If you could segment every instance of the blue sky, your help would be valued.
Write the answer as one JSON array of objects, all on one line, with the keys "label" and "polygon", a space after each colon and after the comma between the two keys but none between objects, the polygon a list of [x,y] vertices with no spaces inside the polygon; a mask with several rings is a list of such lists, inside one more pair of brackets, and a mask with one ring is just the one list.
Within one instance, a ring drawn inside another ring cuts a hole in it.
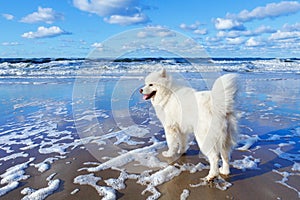
[{"label": "blue sky", "polygon": [[[32,0],[0,0],[0,24],[1,28],[0,41],[0,57],[85,57],[96,48],[102,47],[103,42],[115,35],[130,30],[144,27],[160,34],[161,40],[174,36],[169,32],[176,31],[198,42],[206,51],[210,57],[300,57],[300,1],[255,0],[247,1],[242,0],[236,1],[224,0],[208,1],[190,0],[184,1],[164,0]],[[151,37],[151,34],[146,34],[142,37]]]}]

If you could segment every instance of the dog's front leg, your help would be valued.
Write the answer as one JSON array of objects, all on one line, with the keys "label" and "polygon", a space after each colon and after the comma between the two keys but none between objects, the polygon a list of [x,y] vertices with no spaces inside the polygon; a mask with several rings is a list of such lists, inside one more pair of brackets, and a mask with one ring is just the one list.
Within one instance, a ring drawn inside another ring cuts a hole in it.
[{"label": "dog's front leg", "polygon": [[161,152],[164,157],[170,157],[175,156],[177,152],[179,147],[178,136],[178,128],[175,126],[167,126],[165,129],[166,140],[167,142],[168,147],[168,151]]}]

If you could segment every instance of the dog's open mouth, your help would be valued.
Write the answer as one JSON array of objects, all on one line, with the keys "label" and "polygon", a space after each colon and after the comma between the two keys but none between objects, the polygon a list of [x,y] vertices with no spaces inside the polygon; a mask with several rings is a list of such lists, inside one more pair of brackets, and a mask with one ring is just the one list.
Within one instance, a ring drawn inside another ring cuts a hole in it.
[{"label": "dog's open mouth", "polygon": [[149,94],[144,94],[143,99],[146,100],[147,100],[153,97],[156,93],[156,91],[154,91]]}]

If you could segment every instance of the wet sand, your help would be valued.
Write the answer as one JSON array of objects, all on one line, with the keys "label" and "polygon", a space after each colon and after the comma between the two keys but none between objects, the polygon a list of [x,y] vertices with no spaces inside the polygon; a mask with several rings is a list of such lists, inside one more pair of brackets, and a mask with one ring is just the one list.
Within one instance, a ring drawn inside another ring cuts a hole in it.
[{"label": "wet sand", "polygon": [[[275,182],[281,180],[281,176],[272,172],[275,163],[279,163],[283,166],[277,170],[285,171],[289,171],[292,163],[280,159],[274,154],[266,153],[266,149],[273,145],[267,145],[255,151],[255,156],[261,158],[258,170],[248,170],[244,171],[237,169],[231,168],[231,175],[226,180],[233,184],[230,188],[224,191],[208,186],[203,186],[192,188],[189,184],[197,184],[199,180],[207,175],[208,170],[194,173],[184,172],[170,181],[156,187],[161,194],[160,199],[180,199],[181,194],[184,189],[188,189],[190,193],[187,199],[254,199],[298,199],[298,194],[290,189]],[[41,188],[47,186],[46,178],[53,173],[57,173],[54,177],[64,181],[60,185],[59,190],[52,194],[47,199],[101,199],[99,195],[93,187],[85,185],[81,186],[73,183],[74,177],[87,173],[83,171],[78,173],[78,169],[85,167],[84,162],[99,162],[86,150],[77,149],[71,152],[66,159],[60,160],[51,165],[51,169],[43,173],[37,172],[35,168],[30,167],[25,171],[32,177],[21,184],[19,188],[12,191],[0,198],[4,200],[20,199],[24,196],[19,193],[27,184],[34,188]],[[141,194],[146,187],[136,183],[136,180],[125,180],[126,188],[118,191],[117,194],[118,199],[145,199],[152,194],[149,193]],[[178,160],[176,162],[180,164],[185,163],[192,163],[197,164],[198,162],[207,163],[204,159],[199,158],[196,146],[194,150],[190,150]],[[96,172],[95,175],[103,178],[96,184],[104,186],[107,184],[103,181],[110,178],[117,178],[121,172],[109,169],[100,172]],[[300,178],[297,175],[287,182],[300,190],[299,183]],[[232,156],[232,160],[241,159],[247,152],[234,151]],[[75,194],[70,193],[77,188],[80,190]]]}]

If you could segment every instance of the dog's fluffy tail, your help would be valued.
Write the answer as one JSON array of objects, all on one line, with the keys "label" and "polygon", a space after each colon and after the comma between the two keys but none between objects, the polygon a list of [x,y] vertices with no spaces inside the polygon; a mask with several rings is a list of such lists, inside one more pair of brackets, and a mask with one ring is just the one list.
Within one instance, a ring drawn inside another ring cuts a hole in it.
[{"label": "dog's fluffy tail", "polygon": [[227,130],[224,130],[223,133],[228,133],[222,137],[222,142],[225,147],[230,148],[236,144],[238,132],[237,127],[237,120],[235,112],[235,99],[238,88],[237,85],[237,75],[233,74],[226,74],[217,79],[214,84],[212,90],[212,109],[213,115],[220,118],[221,120],[225,118],[226,123],[222,127]]},{"label": "dog's fluffy tail", "polygon": [[214,111],[217,112],[223,116],[228,114],[234,112],[234,102],[237,91],[237,85],[236,80],[237,76],[234,74],[226,74],[217,79],[214,84],[212,90],[212,100]]}]

